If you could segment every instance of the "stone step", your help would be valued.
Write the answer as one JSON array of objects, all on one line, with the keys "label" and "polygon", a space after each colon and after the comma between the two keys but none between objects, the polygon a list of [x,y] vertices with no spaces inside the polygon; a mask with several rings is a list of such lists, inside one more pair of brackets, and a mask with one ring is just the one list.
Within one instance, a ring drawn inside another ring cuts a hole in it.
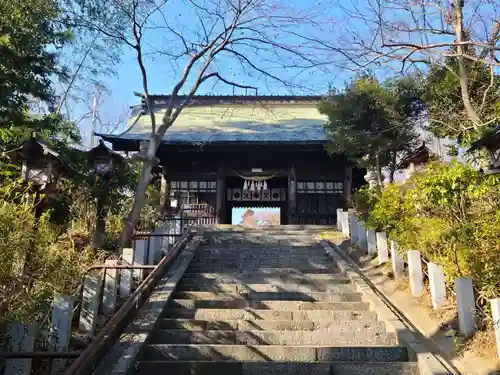
[{"label": "stone step", "polygon": [[185,273],[256,273],[281,274],[285,273],[298,274],[327,274],[332,275],[337,274],[341,274],[340,270],[333,265],[330,267],[323,268],[299,267],[292,268],[286,267],[254,267],[250,269],[243,264],[243,265],[227,267],[214,267],[214,269],[202,269],[211,267],[201,267],[193,263],[192,262]]},{"label": "stone step", "polygon": [[231,262],[215,262],[211,263],[197,262],[192,262],[188,268],[189,272],[195,272],[199,273],[202,272],[219,273],[242,272],[257,272],[262,268],[290,268],[301,269],[308,268],[310,269],[315,268],[324,271],[321,273],[326,273],[334,271],[334,270],[338,272],[337,269],[327,262],[313,264],[312,262],[304,261],[297,262],[297,261],[292,262],[278,261],[262,261],[262,262],[251,260],[235,260]]},{"label": "stone step", "polygon": [[345,311],[341,310],[337,311],[314,311],[310,310],[294,311],[265,310],[251,309],[195,309],[173,308],[166,308],[163,313],[163,317],[173,319],[177,318],[184,319],[207,320],[257,320],[261,319],[266,320],[307,320],[318,321],[322,320],[331,321],[345,320],[362,321],[377,321],[376,313],[372,311]]},{"label": "stone step", "polygon": [[320,274],[301,274],[303,275],[291,274],[272,275],[266,274],[251,274],[253,273],[237,274],[197,273],[188,273],[183,276],[183,281],[197,281],[221,283],[268,283],[272,284],[277,283],[295,283],[299,284],[316,283],[345,284],[352,283],[347,278],[340,275]]},{"label": "stone step", "polygon": [[259,251],[226,251],[222,252],[213,250],[214,251],[203,251],[195,253],[193,259],[196,261],[231,259],[231,260],[238,259],[291,259],[296,258],[300,260],[315,259],[323,260],[324,259],[328,259],[327,254],[323,251],[296,251],[292,252],[274,251],[265,252]]},{"label": "stone step", "polygon": [[149,344],[203,344],[244,345],[282,345],[286,346],[299,345],[320,345],[324,346],[341,345],[347,345],[351,346],[358,345],[362,346],[375,345],[393,346],[397,345],[397,339],[394,333],[362,332],[337,332],[334,336],[332,332],[324,331],[260,331],[256,330],[244,331],[222,331],[218,330],[204,331],[168,330],[157,330],[149,340]]},{"label": "stone step", "polygon": [[292,246],[288,244],[284,244],[280,246],[264,247],[260,246],[248,247],[240,245],[228,247],[219,247],[215,246],[207,247],[199,247],[195,252],[195,256],[206,256],[219,255],[223,256],[244,255],[264,255],[268,256],[285,255],[319,256],[321,257],[325,256],[325,249],[321,246],[310,247],[306,246]]},{"label": "stone step", "polygon": [[303,262],[308,263],[314,263],[318,262],[331,264],[332,260],[325,254],[318,256],[307,255],[277,254],[264,255],[254,254],[238,254],[237,253],[230,255],[220,255],[212,256],[204,254],[204,255],[193,257],[193,263],[208,264],[214,263],[223,264],[231,264],[234,262],[247,261],[263,263],[284,263],[282,262],[291,263],[299,263]]},{"label": "stone step", "polygon": [[345,310],[368,311],[369,307],[369,302],[315,302],[293,301],[258,301],[236,300],[230,301],[208,300],[175,299],[170,302],[169,306],[173,308],[204,309],[202,308],[217,309],[245,309],[250,308],[254,309],[271,310],[291,311],[298,310]]},{"label": "stone step", "polygon": [[337,268],[328,261],[319,262],[305,261],[284,262],[280,261],[264,261],[260,262],[252,260],[253,261],[246,260],[244,264],[241,260],[222,261],[215,261],[211,263],[206,263],[193,261],[190,266],[190,268],[196,268],[203,269],[203,272],[230,272],[238,270],[238,272],[256,272],[263,268],[292,268],[300,271],[310,269],[315,269],[322,272],[313,272],[316,273],[328,273],[324,271],[336,270]]},{"label": "stone step", "polygon": [[332,346],[328,347],[310,346],[285,346],[263,345],[201,345],[193,344],[189,345],[155,344],[144,347],[142,361],[168,361],[172,360],[185,361],[259,361],[308,362],[334,361],[375,362],[385,362],[408,361],[408,353],[406,347],[396,346],[370,346],[366,347],[360,346],[349,347],[345,346]]},{"label": "stone step", "polygon": [[342,293],[352,293],[358,291],[356,285],[352,284],[326,285],[300,285],[283,283],[282,285],[260,284],[212,284],[212,285],[200,282],[191,283],[182,279],[176,289],[178,291],[195,291],[216,292],[223,293],[227,292],[232,293],[268,292],[290,292],[313,293],[319,292]]},{"label": "stone step", "polygon": [[303,363],[297,362],[293,363],[287,362],[242,362],[224,361],[190,361],[186,362],[170,361],[154,361],[140,362],[137,371],[137,375],[164,374],[187,375],[212,375],[216,374],[233,375],[350,375],[419,375],[418,364],[413,362],[381,362],[375,363],[353,362],[323,362]]},{"label": "stone step", "polygon": [[184,291],[182,292],[176,292],[172,295],[174,299],[212,300],[224,301],[239,300],[254,300],[259,301],[263,300],[284,301],[298,301],[321,302],[358,302],[362,301],[362,294],[353,292],[349,293],[312,292],[308,294],[297,292],[261,292],[239,293],[224,293],[208,292]]},{"label": "stone step", "polygon": [[248,280],[248,282],[235,280],[229,280],[223,281],[211,279],[195,278],[183,278],[180,283],[181,288],[188,288],[191,290],[195,289],[199,287],[208,288],[208,287],[213,288],[222,285],[271,285],[274,287],[289,287],[290,285],[311,287],[312,288],[320,288],[319,290],[337,285],[337,286],[350,285],[348,282],[336,282],[312,280],[303,279],[303,280],[290,281],[277,279],[263,280]]},{"label": "stone step", "polygon": [[341,272],[340,270],[334,269],[331,271],[323,272],[319,272],[313,269],[311,273],[304,272],[291,268],[278,268],[264,269],[266,268],[258,270],[257,272],[252,271],[248,271],[225,273],[213,273],[209,272],[205,273],[194,273],[188,272],[184,273],[184,277],[204,277],[208,279],[222,277],[247,277],[251,276],[260,277],[305,277],[315,279],[346,278]]},{"label": "stone step", "polygon": [[228,331],[232,330],[237,331],[257,330],[266,331],[311,331],[324,330],[334,334],[338,332],[375,332],[382,333],[386,332],[385,323],[377,321],[351,321],[347,320],[343,321],[339,320],[335,321],[296,321],[286,320],[282,321],[278,320],[205,320],[175,319],[161,318],[158,324],[158,329],[183,330],[197,331],[206,330],[224,330]]}]

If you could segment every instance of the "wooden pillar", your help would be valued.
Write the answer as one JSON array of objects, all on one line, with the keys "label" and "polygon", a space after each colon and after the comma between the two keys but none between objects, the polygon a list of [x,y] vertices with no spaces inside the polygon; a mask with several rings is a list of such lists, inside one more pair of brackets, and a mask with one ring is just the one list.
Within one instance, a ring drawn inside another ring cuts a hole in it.
[{"label": "wooden pillar", "polygon": [[297,181],[296,177],[295,166],[292,164],[290,167],[288,178],[288,224],[293,224],[293,218],[296,212],[296,197]]},{"label": "wooden pillar", "polygon": [[216,214],[217,224],[224,224],[225,219],[226,197],[226,175],[223,169],[220,167],[217,173],[216,197]]},{"label": "wooden pillar", "polygon": [[349,207],[350,196],[351,198],[352,180],[352,164],[349,164],[349,165],[345,167],[344,186],[343,186],[345,202],[345,208]]}]

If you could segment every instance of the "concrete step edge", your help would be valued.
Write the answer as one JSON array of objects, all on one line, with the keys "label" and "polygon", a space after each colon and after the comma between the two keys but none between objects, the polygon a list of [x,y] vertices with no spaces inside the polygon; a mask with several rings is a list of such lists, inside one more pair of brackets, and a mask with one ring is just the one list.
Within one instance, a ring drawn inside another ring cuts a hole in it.
[{"label": "concrete step edge", "polygon": [[288,346],[278,345],[235,345],[205,344],[150,344],[144,348],[142,360],[169,360],[174,359],[182,361],[192,361],[201,360],[205,361],[222,360],[268,362],[266,361],[300,362],[339,361],[354,362],[358,361],[379,362],[404,362],[409,360],[408,351],[406,347],[398,345],[365,345],[357,346],[335,345],[292,345]]},{"label": "concrete step edge", "polygon": [[297,362],[259,362],[243,361],[235,362],[229,361],[185,362],[173,361],[171,362],[139,362],[137,366],[137,375],[148,375],[152,373],[165,372],[171,372],[177,375],[212,375],[218,373],[222,373],[226,375],[275,375],[279,374],[296,375],[312,374],[321,375],[374,375],[378,374],[389,375],[421,375],[417,364],[413,362],[381,362],[377,363],[371,362]]},{"label": "concrete step edge", "polygon": [[173,293],[172,298],[177,299],[205,300],[222,301],[238,300],[249,301],[293,301],[316,302],[342,301],[351,302],[363,302],[363,296],[361,292],[330,293],[331,292],[311,292],[307,294],[294,292],[260,292],[243,293],[231,292],[221,293],[206,291],[179,291]]},{"label": "concrete step edge", "polygon": [[242,309],[196,309],[168,308],[162,313],[162,317],[169,318],[177,318],[201,320],[209,319],[210,320],[223,320],[227,319],[238,320],[309,320],[326,319],[330,321],[344,320],[363,321],[377,321],[377,314],[372,311],[355,311],[345,310],[331,311],[327,310],[319,311],[298,310],[292,311],[268,310]]},{"label": "concrete step edge", "polygon": [[279,311],[291,311],[295,310],[304,311],[368,311],[370,307],[369,302],[347,302],[349,301],[327,302],[290,301],[274,300],[261,300],[257,301],[253,300],[235,300],[231,301],[209,300],[174,299],[169,302],[169,307],[174,308],[192,308],[201,309],[205,308],[216,309],[240,309],[251,308],[256,310]]},{"label": "concrete step edge", "polygon": [[276,345],[285,346],[310,345],[357,345],[384,345],[386,346],[397,345],[397,338],[395,334],[390,332],[362,331],[351,331],[347,332],[341,331],[274,331],[244,330],[240,331],[222,330],[198,331],[161,329],[155,331],[149,342],[151,344],[215,344],[238,345]]},{"label": "concrete step edge", "polygon": [[[360,329],[367,331],[371,331],[386,332],[386,326],[384,322],[378,321],[363,321],[341,320],[322,322],[316,322],[308,320],[297,320],[293,321],[287,320],[229,320],[208,320],[160,318],[158,324],[159,329],[171,329],[173,328],[161,328],[167,326],[176,327],[172,329],[182,330],[226,330],[241,331],[242,329],[247,330],[249,326],[257,330],[259,324],[262,327],[274,327],[274,331],[294,331],[298,330],[309,331],[320,331],[335,332],[339,330],[348,332]],[[176,328],[184,324],[190,328]],[[276,327],[283,327],[283,329],[276,329]],[[303,329],[292,329],[293,327],[301,328]],[[308,330],[302,327],[310,327]],[[263,331],[268,329],[259,329]]]}]

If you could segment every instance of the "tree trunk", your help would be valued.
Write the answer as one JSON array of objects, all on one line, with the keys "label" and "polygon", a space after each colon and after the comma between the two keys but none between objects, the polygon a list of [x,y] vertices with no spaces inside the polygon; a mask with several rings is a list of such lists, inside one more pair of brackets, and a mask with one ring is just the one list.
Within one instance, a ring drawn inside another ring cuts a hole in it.
[{"label": "tree trunk", "polygon": [[375,157],[376,167],[375,165],[375,170],[377,177],[377,182],[379,186],[380,187],[384,186],[383,185],[382,168],[381,170],[380,158],[379,153],[376,153]]},{"label": "tree trunk", "polygon": [[96,249],[100,248],[104,245],[105,239],[107,220],[108,211],[108,207],[106,203],[106,196],[101,196],[96,199],[96,210],[97,208],[96,222],[92,244],[92,249]]},{"label": "tree trunk", "polygon": [[393,151],[391,157],[391,164],[389,177],[389,181],[390,183],[394,183],[395,178],[396,166],[396,158],[397,154],[396,151]]},{"label": "tree trunk", "polygon": [[[459,72],[459,79],[461,90],[461,96],[467,115],[475,127],[479,126],[482,123],[470,100],[468,82],[468,72],[465,63],[464,55],[465,54],[463,45],[457,44],[456,48],[458,57],[457,58]],[[456,0],[455,3],[456,14],[454,27],[455,29],[455,34],[457,43],[463,42],[463,13],[461,5],[462,1],[460,0]]]},{"label": "tree trunk", "polygon": [[147,190],[150,182],[152,168],[156,161],[156,143],[154,139],[151,139],[146,158],[143,164],[141,172],[140,180],[137,187],[132,207],[124,224],[124,228],[121,234],[119,242],[119,249],[122,249],[130,244],[136,226],[140,216],[140,214],[145,204]]}]

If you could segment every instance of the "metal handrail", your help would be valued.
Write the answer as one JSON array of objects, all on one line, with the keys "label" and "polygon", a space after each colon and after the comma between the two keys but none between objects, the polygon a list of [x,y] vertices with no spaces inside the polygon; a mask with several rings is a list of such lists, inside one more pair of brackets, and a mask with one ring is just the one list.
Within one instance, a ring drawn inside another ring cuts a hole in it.
[{"label": "metal handrail", "polygon": [[40,358],[61,359],[67,359],[76,358],[81,355],[82,351],[59,352],[53,351],[37,351],[35,352],[4,352],[0,353],[0,359],[29,359]]},{"label": "metal handrail", "polygon": [[193,221],[187,229],[180,239],[138,287],[121,307],[111,318],[102,329],[95,338],[72,364],[65,370],[64,375],[88,375],[92,372],[94,368],[105,355],[109,349],[108,345],[117,340],[122,331],[121,329],[126,325],[129,314],[141,304],[141,300],[145,297],[144,293],[150,293],[152,289],[163,276],[168,268],[184,247],[192,234],[191,232],[197,221]]}]

